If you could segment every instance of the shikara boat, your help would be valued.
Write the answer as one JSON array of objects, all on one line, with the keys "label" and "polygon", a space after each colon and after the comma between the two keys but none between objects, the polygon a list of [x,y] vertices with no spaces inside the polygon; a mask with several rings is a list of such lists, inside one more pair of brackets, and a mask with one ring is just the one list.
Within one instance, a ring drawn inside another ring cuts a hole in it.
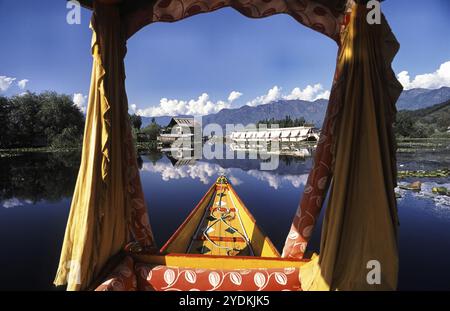
[{"label": "shikara boat", "polygon": [[258,226],[254,218],[239,197],[225,176],[221,176],[217,180],[209,189],[197,205],[177,230],[162,248],[161,253],[176,253],[231,256],[281,257],[279,253],[271,241]]},{"label": "shikara boat", "polygon": [[[126,257],[97,284],[97,290],[159,290],[300,290],[299,268],[308,261],[282,258],[270,239],[258,226],[254,218],[225,176],[220,176],[202,198],[186,219],[158,252],[154,253],[136,248],[131,244],[125,250]],[[130,280],[131,274],[137,281]]]}]

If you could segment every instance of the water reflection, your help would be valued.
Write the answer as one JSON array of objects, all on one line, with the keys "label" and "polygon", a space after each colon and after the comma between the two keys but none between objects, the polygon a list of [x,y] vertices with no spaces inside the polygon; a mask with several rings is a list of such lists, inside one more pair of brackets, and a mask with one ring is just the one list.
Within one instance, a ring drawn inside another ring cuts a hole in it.
[{"label": "water reflection", "polygon": [[[143,187],[153,229],[158,245],[162,245],[185,219],[218,175],[225,174],[230,179],[239,195],[261,227],[268,235],[280,251],[312,165],[312,158],[280,154],[278,169],[271,171],[260,171],[261,159],[237,159],[194,159],[187,157],[173,157],[170,153],[150,152],[140,156],[138,160]],[[0,289],[52,289],[51,282],[56,269],[79,165],[79,153],[39,153],[0,159],[0,242],[8,256],[0,256],[0,264],[3,268],[0,272]],[[433,186],[442,186],[450,188],[450,178],[422,180],[422,193],[404,192],[398,202],[401,224],[399,233],[400,257],[400,289],[449,289],[450,271],[447,266],[450,255],[450,201],[447,197],[428,194]],[[398,162],[402,169],[433,169],[450,167],[449,159],[439,152],[416,158],[409,155],[399,155]],[[310,247],[317,251],[320,239],[320,219]],[[433,265],[418,270],[430,257],[434,258]],[[417,245],[427,245],[426,252],[417,252]],[[415,180],[401,180],[407,184]]]},{"label": "water reflection", "polygon": [[43,200],[51,202],[57,202],[64,198],[71,197],[73,192],[80,161],[79,156],[79,152],[67,152],[63,153],[43,153],[29,154],[20,156],[0,158],[0,205],[6,208],[12,208],[35,203]]}]

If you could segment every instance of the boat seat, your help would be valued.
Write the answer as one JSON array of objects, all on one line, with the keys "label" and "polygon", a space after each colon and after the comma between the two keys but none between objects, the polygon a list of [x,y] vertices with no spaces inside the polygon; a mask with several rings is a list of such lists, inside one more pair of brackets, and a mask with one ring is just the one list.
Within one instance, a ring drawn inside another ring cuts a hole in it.
[{"label": "boat seat", "polygon": [[135,262],[131,256],[126,256],[122,261],[108,276],[105,281],[98,286],[94,291],[134,291],[138,290],[137,285],[137,280],[135,272]]},{"label": "boat seat", "polygon": [[162,265],[154,265],[136,262],[128,255],[122,262],[106,279],[101,285],[96,288],[96,291],[154,291],[181,290],[185,291],[192,290],[211,291],[234,291],[238,290],[257,291],[297,291],[301,290],[301,284],[299,278],[299,268],[269,268],[247,269],[198,269],[190,268],[170,267]]},{"label": "boat seat", "polygon": [[239,290],[254,291],[296,291],[301,290],[301,285],[299,279],[299,272],[297,268],[288,268],[236,269],[227,270],[217,269],[200,269],[169,267],[161,265],[152,265],[141,263],[137,263],[136,268],[137,283],[139,290],[150,291],[156,291],[179,290],[186,291],[190,290],[211,291],[235,291]]}]

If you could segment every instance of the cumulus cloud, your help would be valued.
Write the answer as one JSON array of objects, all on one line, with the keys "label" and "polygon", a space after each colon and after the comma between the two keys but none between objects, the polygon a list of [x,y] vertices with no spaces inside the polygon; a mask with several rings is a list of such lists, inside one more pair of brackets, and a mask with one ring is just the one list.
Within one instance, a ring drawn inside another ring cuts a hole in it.
[{"label": "cumulus cloud", "polygon": [[229,94],[228,99],[228,101],[231,103],[236,100],[243,95],[243,94],[237,91],[233,91]]},{"label": "cumulus cloud", "polygon": [[15,78],[4,76],[0,76],[0,92],[6,92],[14,81],[17,79]]},{"label": "cumulus cloud", "polygon": [[18,85],[20,89],[24,90],[25,89],[27,84],[30,81],[27,79],[23,79],[19,81],[18,80],[17,85]]},{"label": "cumulus cloud", "polygon": [[172,99],[162,98],[158,106],[141,109],[137,109],[136,114],[147,117],[167,116],[186,115],[205,115],[218,112],[223,109],[231,107],[231,103],[242,95],[241,93],[234,91],[229,94],[228,101],[221,100],[214,102],[212,101],[207,93],[201,94],[197,99],[185,100]]},{"label": "cumulus cloud", "polygon": [[306,86],[303,90],[298,87],[294,88],[289,95],[283,96],[284,99],[291,100],[297,100],[314,101],[320,99],[329,99],[330,93],[330,91],[324,89],[324,87],[320,84],[316,84],[314,85],[310,85]]},{"label": "cumulus cloud", "polygon": [[136,113],[137,110],[137,106],[135,104],[131,104],[130,106],[129,104],[129,111],[131,114]]},{"label": "cumulus cloud", "polygon": [[314,101],[320,99],[328,99],[330,95],[330,91],[325,89],[321,84],[317,84],[313,85],[309,85],[302,89],[297,87],[292,90],[290,94],[284,95],[282,93],[282,89],[277,86],[272,87],[266,94],[258,97],[246,103],[249,106],[256,106],[266,104],[280,99],[291,100],[297,100]]},{"label": "cumulus cloud", "polygon": [[412,79],[407,71],[403,71],[398,74],[397,77],[400,82],[403,86],[405,90],[416,88],[434,89],[446,86],[450,88],[450,60],[440,65],[439,69],[432,73],[428,73],[417,75]]},{"label": "cumulus cloud", "polygon": [[275,86],[270,89],[265,95],[260,96],[256,98],[251,101],[247,102],[247,105],[252,107],[260,105],[267,104],[273,101],[275,101],[281,98],[281,88],[275,85]]},{"label": "cumulus cloud", "polygon": [[73,101],[76,107],[78,107],[82,113],[86,114],[86,110],[87,96],[82,94],[83,93],[75,93],[73,96]]},{"label": "cumulus cloud", "polygon": [[[141,109],[137,109],[136,105],[130,105],[130,111],[134,112],[139,115],[146,117],[189,115],[200,116],[218,112],[225,108],[230,108],[232,103],[239,99],[243,94],[237,91],[232,91],[226,100],[212,101],[207,93],[203,93],[196,99],[185,100],[175,99],[161,98],[158,105]],[[313,85],[309,85],[302,89],[298,87],[294,88],[289,94],[282,94],[282,88],[276,85],[271,88],[266,94],[259,96],[252,100],[245,103],[249,106],[256,106],[265,104],[282,99],[299,99],[309,101],[314,101],[320,99],[328,99],[330,94],[320,83]]]}]

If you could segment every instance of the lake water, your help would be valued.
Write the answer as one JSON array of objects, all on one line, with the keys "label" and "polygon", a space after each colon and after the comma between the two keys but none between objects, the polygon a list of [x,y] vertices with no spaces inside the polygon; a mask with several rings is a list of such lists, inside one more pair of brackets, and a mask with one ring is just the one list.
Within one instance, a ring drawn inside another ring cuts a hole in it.
[{"label": "lake water", "polygon": [[[0,159],[0,243],[1,247],[0,268],[0,289],[39,290],[51,290],[53,278],[55,274],[79,164],[79,154],[61,153],[28,154]],[[219,175],[224,173],[229,178],[236,190],[263,230],[267,233],[279,250],[281,250],[312,164],[312,159],[287,156],[281,157],[278,169],[271,171],[260,171],[260,160],[201,160],[181,163],[161,153],[153,153],[140,156],[140,172],[153,229],[160,247],[181,223]],[[450,198],[431,194],[431,188],[437,184],[450,188],[450,178],[420,179],[424,184],[421,193],[401,191],[402,197],[398,201],[401,226],[399,231],[400,261],[399,288],[405,290],[415,290],[450,289]],[[399,169],[433,169],[450,167],[450,159],[448,149],[435,152],[408,154],[400,154],[398,158]],[[315,230],[309,249],[318,251],[320,236],[320,225]],[[408,182],[418,180],[414,179],[401,181]]]}]

